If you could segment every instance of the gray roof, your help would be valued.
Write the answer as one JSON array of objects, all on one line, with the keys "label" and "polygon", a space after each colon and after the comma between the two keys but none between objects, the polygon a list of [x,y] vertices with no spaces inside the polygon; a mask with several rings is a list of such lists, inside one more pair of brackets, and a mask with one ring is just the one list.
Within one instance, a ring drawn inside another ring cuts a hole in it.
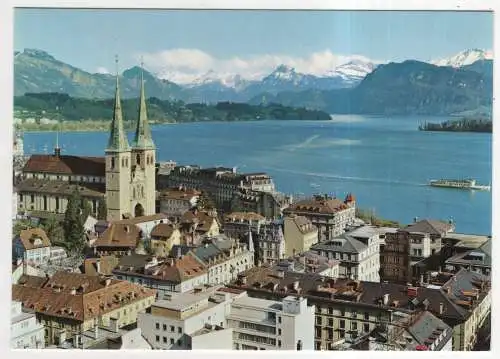
[{"label": "gray roof", "polygon": [[218,255],[222,253],[221,249],[220,249],[213,243],[205,243],[207,244],[202,244],[201,246],[194,249],[193,252],[195,256],[204,262],[208,262],[209,259],[214,258]]},{"label": "gray roof", "polygon": [[[491,239],[490,239],[481,246],[482,247],[468,251],[464,253],[460,253],[453,256],[446,260],[445,264],[455,264],[472,265],[476,265],[488,267],[491,267],[492,263],[491,254]],[[483,255],[483,260],[476,259],[477,257]]]},{"label": "gray roof", "polygon": [[411,233],[419,232],[417,233],[424,233],[440,235],[449,231],[453,228],[452,224],[447,223],[439,221],[425,219],[407,226],[404,230]]},{"label": "gray roof", "polygon": [[[354,238],[347,234],[344,234],[338,237],[337,237],[332,240],[319,243],[312,246],[311,249],[315,250],[319,250],[332,251],[346,253],[359,253],[363,251],[367,248],[366,244]],[[336,244],[338,243],[343,243],[340,245]]]},{"label": "gray roof", "polygon": [[428,311],[424,311],[421,315],[413,324],[409,326],[407,330],[416,340],[420,345],[426,345],[426,341],[432,336],[434,331],[442,331],[446,330],[446,334],[442,340],[437,343],[437,347],[433,350],[440,350],[450,339],[452,335],[452,329],[448,325]]},{"label": "gray roof", "polygon": [[133,267],[134,269],[135,270],[143,268],[153,259],[153,255],[147,255],[132,253],[132,254],[125,256],[121,257],[118,266],[118,268],[123,267]]}]

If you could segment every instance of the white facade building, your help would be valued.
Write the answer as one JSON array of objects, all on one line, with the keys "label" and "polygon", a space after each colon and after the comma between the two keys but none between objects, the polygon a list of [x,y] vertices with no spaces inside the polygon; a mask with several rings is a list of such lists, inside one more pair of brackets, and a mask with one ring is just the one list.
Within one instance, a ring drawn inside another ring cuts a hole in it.
[{"label": "white facade building", "polygon": [[228,318],[228,324],[233,330],[233,337],[234,349],[241,350],[314,350],[314,326],[315,306],[307,306],[307,299],[288,296],[282,302],[249,297],[245,294],[239,298],[235,298],[231,305],[231,312]]},{"label": "white facade building", "polygon": [[349,233],[335,238],[332,240],[319,243],[311,247],[311,250],[330,259],[334,259],[339,261],[339,276],[353,279],[363,281],[380,282],[380,277],[379,273],[380,267],[380,241],[378,236],[368,237],[354,237]]},{"label": "white facade building", "polygon": [[14,239],[12,247],[13,259],[22,259],[29,264],[46,264],[50,259],[51,251],[50,242],[45,232],[40,228],[34,228],[30,229],[22,230],[19,236]]},{"label": "white facade building", "polygon": [[35,313],[27,313],[22,311],[22,303],[14,301],[11,304],[11,343],[10,345],[12,349],[40,349],[44,348],[44,329],[43,325],[37,322]]},{"label": "white facade building", "polygon": [[176,349],[180,350],[191,349],[232,349],[232,336],[227,329],[227,317],[230,311],[231,298],[236,295],[219,287],[202,286],[189,293],[174,294],[165,300],[160,300],[151,305],[151,313],[141,313],[138,317],[138,325],[147,341],[156,349]]}]

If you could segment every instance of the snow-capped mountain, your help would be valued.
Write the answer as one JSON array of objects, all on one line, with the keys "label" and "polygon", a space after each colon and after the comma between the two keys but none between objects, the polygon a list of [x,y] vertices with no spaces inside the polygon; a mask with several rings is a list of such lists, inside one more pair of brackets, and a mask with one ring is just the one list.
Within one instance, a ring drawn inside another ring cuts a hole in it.
[{"label": "snow-capped mountain", "polygon": [[479,60],[493,60],[493,55],[492,51],[488,50],[476,49],[468,49],[470,50],[465,50],[451,57],[431,61],[432,64],[439,66],[449,66],[457,68],[468,65],[470,65]]},{"label": "snow-capped mountain", "polygon": [[224,87],[236,89],[242,89],[247,85],[249,81],[243,78],[240,74],[230,73],[218,73],[212,70],[194,79],[187,87],[194,87],[206,85],[218,84]]},{"label": "snow-capped mountain", "polygon": [[358,82],[361,80],[374,70],[378,65],[374,62],[356,59],[348,62],[339,66],[333,70],[326,73],[326,77],[340,77],[348,83],[351,82]]}]

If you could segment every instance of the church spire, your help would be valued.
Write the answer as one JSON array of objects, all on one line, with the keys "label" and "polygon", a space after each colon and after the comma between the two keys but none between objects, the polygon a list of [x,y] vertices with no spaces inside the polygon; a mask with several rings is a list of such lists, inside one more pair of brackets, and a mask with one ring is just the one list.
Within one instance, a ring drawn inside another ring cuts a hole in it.
[{"label": "church spire", "polygon": [[116,84],[115,101],[113,114],[113,118],[111,124],[110,134],[107,149],[107,151],[116,152],[124,152],[130,150],[129,144],[123,127],[123,118],[121,105],[119,84],[118,63],[118,58],[117,55],[115,59],[116,65]]},{"label": "church spire", "polygon": [[151,132],[148,121],[147,114],[146,102],[144,86],[144,74],[143,63],[141,60],[141,86],[139,104],[139,113],[133,145],[134,149],[154,149],[155,147],[151,134]]}]

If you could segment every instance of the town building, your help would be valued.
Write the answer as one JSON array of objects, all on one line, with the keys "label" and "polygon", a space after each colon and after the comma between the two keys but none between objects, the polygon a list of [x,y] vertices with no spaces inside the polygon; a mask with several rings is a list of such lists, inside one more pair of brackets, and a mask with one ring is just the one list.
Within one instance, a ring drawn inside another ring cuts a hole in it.
[{"label": "town building", "polygon": [[151,249],[157,256],[164,257],[168,256],[173,246],[181,244],[181,233],[178,228],[177,224],[158,223],[153,229],[151,233],[150,244]]},{"label": "town building", "polygon": [[440,252],[442,247],[442,238],[446,236],[446,233],[453,232],[455,227],[452,222],[448,223],[427,219],[421,220],[415,219],[415,222],[400,230],[409,238],[410,244],[410,256],[413,264],[432,255]]},{"label": "town building", "polygon": [[292,215],[303,216],[309,219],[314,226],[318,229],[318,233],[319,241],[326,241],[334,238],[345,232],[346,228],[354,222],[355,218],[355,199],[353,195],[348,194],[344,201],[326,196],[317,196],[294,203],[284,210],[283,213],[286,216]]},{"label": "town building", "polygon": [[313,273],[327,277],[338,278],[340,271],[340,263],[339,261],[322,256],[312,251],[308,251],[281,260],[272,268],[278,271],[289,271],[299,273]]},{"label": "town building", "polygon": [[252,235],[252,241],[254,241],[255,249],[257,256],[257,261],[260,263],[264,263],[271,264],[276,263],[285,257],[285,241],[283,233],[283,226],[282,221],[272,221],[261,227],[261,231],[254,239]]},{"label": "town building", "polygon": [[202,169],[200,166],[177,166],[167,175],[159,175],[159,184],[160,188],[169,188],[181,186],[185,188],[203,191],[207,193],[214,201],[217,208],[228,212],[231,208],[231,202],[235,194],[241,189],[247,189],[255,191],[268,192],[274,192],[275,188],[271,177],[264,173],[249,173],[245,174],[237,173],[235,168],[229,168],[219,167]]},{"label": "town building", "polygon": [[195,208],[195,209],[184,213],[181,217],[178,222],[182,238],[181,239],[181,243],[190,246],[196,246],[200,245],[203,238],[216,236],[220,234],[221,226],[217,217],[217,212],[215,209],[205,210],[199,210]]},{"label": "town building", "polygon": [[155,289],[157,292],[158,299],[162,299],[167,295],[174,293],[182,293],[187,292],[198,286],[203,285],[208,283],[208,272],[205,264],[194,256],[190,254],[175,258],[171,258],[159,259],[153,256],[133,254],[133,255],[121,257],[119,265],[112,272],[114,277],[120,280],[124,280],[141,285],[145,287]]},{"label": "town building", "polygon": [[254,234],[260,233],[261,227],[267,222],[266,218],[259,214],[255,212],[232,212],[224,215],[223,228],[224,234],[231,238],[236,238],[243,239],[247,237],[250,229]]},{"label": "town building", "polygon": [[445,262],[445,269],[450,271],[457,272],[463,268],[489,276],[491,273],[492,264],[491,239],[490,239],[482,245],[476,249],[470,250],[464,253],[459,253],[449,258]]},{"label": "town building", "polygon": [[443,237],[442,242],[442,247],[441,251],[445,260],[455,255],[479,248],[489,240],[493,237],[490,236],[449,232]]},{"label": "town building", "polygon": [[291,202],[291,197],[275,192],[269,192],[249,189],[247,188],[241,188],[232,196],[230,207],[232,212],[254,212],[259,214],[268,219],[276,219],[281,218],[283,214],[283,210],[289,206]]},{"label": "town building", "polygon": [[156,180],[155,149],[148,123],[143,79],[141,78],[140,104],[135,136],[131,147],[124,132],[118,76],[117,75],[115,101],[109,139],[104,157],[94,157],[63,155],[57,143],[53,155],[32,155],[23,167],[21,178],[16,187],[18,192],[18,210],[40,218],[46,218],[53,214],[60,215],[65,212],[69,197],[76,191],[92,204],[92,215],[97,215],[98,203],[106,199],[108,221],[154,214],[156,203]]},{"label": "town building", "polygon": [[22,303],[18,301],[13,301],[11,304],[11,314],[10,345],[11,349],[43,349],[45,344],[44,335],[44,326],[37,322],[35,313],[22,310]]},{"label": "town building", "polygon": [[40,228],[29,228],[21,231],[19,235],[13,240],[12,248],[13,254],[13,260],[21,259],[22,260],[29,264],[36,265],[49,262],[51,258],[51,243],[44,230]]},{"label": "town building", "polygon": [[200,286],[188,292],[172,294],[154,303],[149,312],[140,314],[138,320],[138,326],[147,340],[154,349],[174,350],[217,349],[232,349],[233,337],[232,330],[227,328],[227,317],[230,312],[231,299],[236,295],[224,290],[219,286],[215,287],[209,286]]},{"label": "town building", "polygon": [[380,248],[378,238],[370,237],[353,237],[351,232],[341,235],[331,240],[321,242],[312,246],[311,250],[325,257],[339,261],[339,276],[356,280],[379,282],[380,280],[379,274],[380,266]]},{"label": "town building", "polygon": [[218,237],[207,240],[198,247],[192,250],[193,255],[206,265],[208,269],[208,284],[213,285],[226,284],[236,279],[238,274],[254,266],[254,252],[244,244],[232,239]]},{"label": "town building", "polygon": [[24,308],[34,311],[37,319],[45,328],[45,346],[56,345],[72,338],[75,347],[81,345],[81,334],[98,326],[114,328],[119,328],[136,323],[138,313],[149,307],[154,301],[156,290],[149,289],[124,281],[73,273],[59,272],[48,278],[42,278],[42,280],[30,280],[22,284],[12,284],[12,300],[21,302]]},{"label": "town building", "polygon": [[485,323],[490,313],[491,303],[490,280],[481,274],[462,270],[455,274],[439,273],[430,278],[429,283],[416,287],[387,283],[380,283],[343,279],[327,278],[319,275],[289,272],[279,272],[267,266],[253,268],[240,275],[238,280],[228,285],[232,288],[244,290],[252,297],[275,300],[288,295],[301,296],[308,299],[308,303],[316,306],[315,339],[315,350],[334,350],[342,341],[353,341],[380,326],[386,326],[399,320],[394,312],[401,312],[409,315],[423,311],[429,311],[453,329],[453,350],[471,350],[477,340],[477,334]]},{"label": "town building", "polygon": [[412,282],[412,273],[410,255],[410,242],[406,233],[399,231],[391,233],[387,233],[384,244],[381,248],[380,259],[380,280],[395,283],[404,284]]},{"label": "town building", "polygon": [[138,246],[140,241],[144,239],[140,229],[135,224],[111,223],[97,238],[92,245],[92,250],[96,256],[106,256],[111,255],[118,256],[123,256],[135,251]]},{"label": "town building", "polygon": [[126,330],[115,327],[105,327],[95,326],[95,327],[84,332],[82,332],[79,338],[79,343],[74,342],[73,338],[66,339],[66,341],[61,342],[56,345],[52,345],[47,348],[51,349],[61,349],[106,350],[148,350],[153,348],[151,346],[142,335],[140,328],[136,328],[131,330]]},{"label": "town building", "polygon": [[285,250],[285,256],[290,257],[309,250],[313,244],[318,243],[318,230],[307,217],[292,215],[284,218],[284,228]]},{"label": "town building", "polygon": [[169,216],[182,216],[186,212],[193,209],[197,204],[201,192],[196,190],[186,188],[179,186],[180,187],[162,190],[159,194],[160,212],[165,214]]},{"label": "town building", "polygon": [[314,350],[314,327],[315,307],[309,305],[306,298],[288,296],[279,301],[262,299],[251,297],[245,295],[234,298],[231,304],[231,310],[228,319],[228,325],[233,331],[234,350]]},{"label": "town building", "polygon": [[423,311],[410,315],[400,312],[393,314],[401,318],[387,326],[375,328],[372,332],[361,337],[350,343],[341,343],[339,350],[360,350],[383,351],[451,351],[453,330],[448,325],[428,311]]}]

